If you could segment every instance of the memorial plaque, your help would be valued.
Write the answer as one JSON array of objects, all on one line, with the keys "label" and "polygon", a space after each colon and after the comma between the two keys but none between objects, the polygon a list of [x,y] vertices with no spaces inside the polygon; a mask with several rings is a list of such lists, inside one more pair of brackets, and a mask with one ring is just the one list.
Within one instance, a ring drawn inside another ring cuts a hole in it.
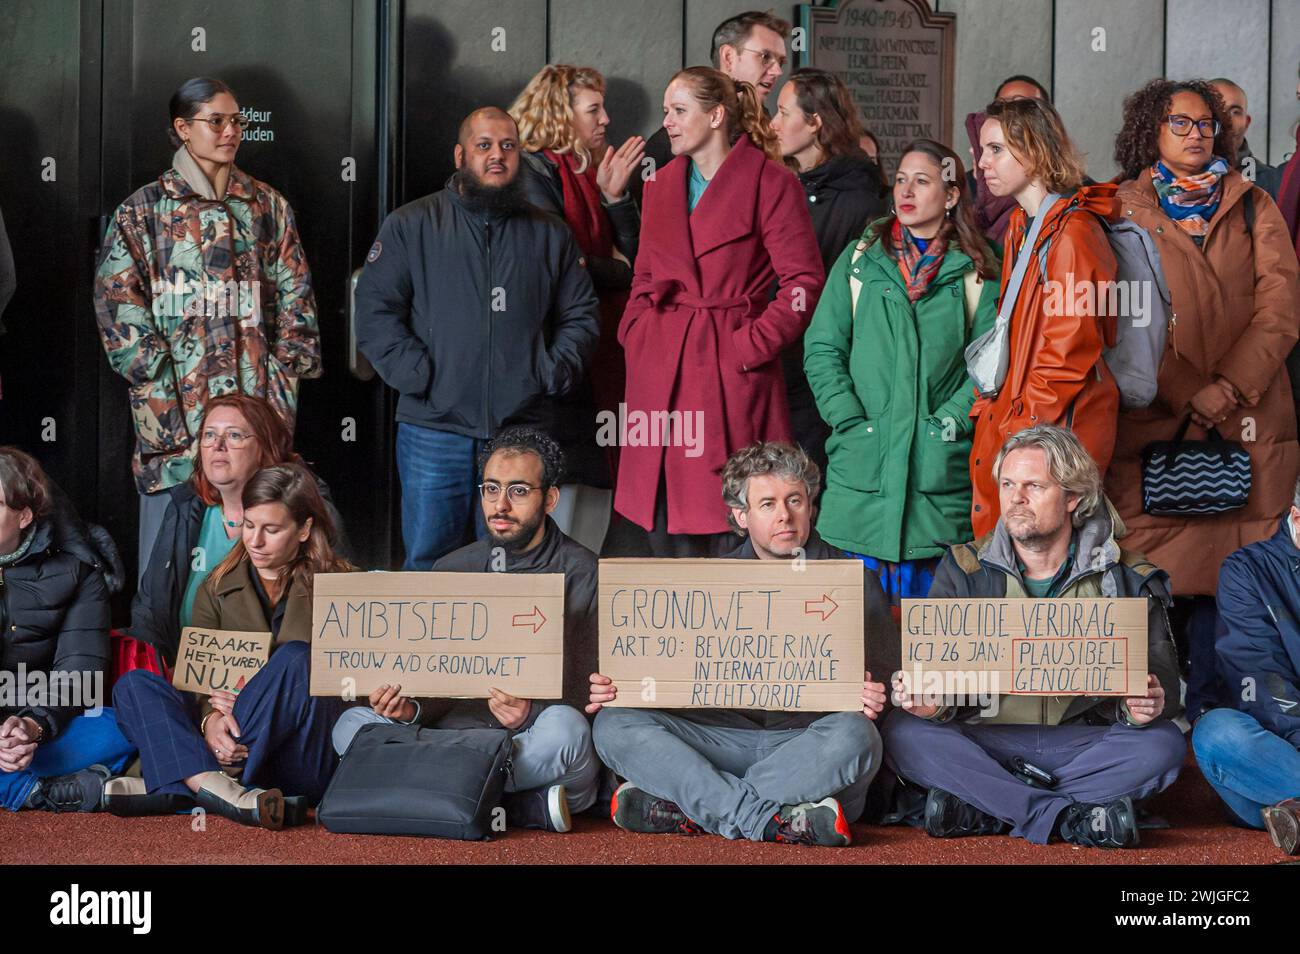
[{"label": "memorial plaque", "polygon": [[800,6],[800,19],[808,34],[804,63],[836,73],[848,87],[859,109],[862,122],[879,140],[881,164],[888,177],[896,170],[904,145],[917,138],[928,138],[950,145],[954,102],[955,15],[934,13],[926,0],[843,0],[833,7]]}]

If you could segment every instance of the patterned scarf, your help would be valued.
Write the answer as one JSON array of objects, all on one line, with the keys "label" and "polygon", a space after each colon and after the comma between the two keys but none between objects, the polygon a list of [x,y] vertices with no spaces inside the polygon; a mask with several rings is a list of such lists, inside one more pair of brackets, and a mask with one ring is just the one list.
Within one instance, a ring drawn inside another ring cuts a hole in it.
[{"label": "patterned scarf", "polygon": [[15,564],[26,556],[30,549],[35,535],[35,525],[33,524],[25,533],[21,543],[15,551],[9,554],[0,555],[0,567],[7,566]]},{"label": "patterned scarf", "polygon": [[899,269],[906,288],[909,301],[914,303],[922,297],[939,269],[946,249],[946,240],[938,237],[930,241],[924,253],[919,248],[908,230],[895,218],[891,231],[891,239],[898,258]]},{"label": "patterned scarf", "polygon": [[1216,212],[1222,196],[1222,177],[1230,170],[1227,161],[1221,157],[1215,156],[1203,172],[1192,176],[1177,177],[1159,160],[1151,170],[1153,184],[1163,211],[1200,246],[1208,230],[1210,221]]}]

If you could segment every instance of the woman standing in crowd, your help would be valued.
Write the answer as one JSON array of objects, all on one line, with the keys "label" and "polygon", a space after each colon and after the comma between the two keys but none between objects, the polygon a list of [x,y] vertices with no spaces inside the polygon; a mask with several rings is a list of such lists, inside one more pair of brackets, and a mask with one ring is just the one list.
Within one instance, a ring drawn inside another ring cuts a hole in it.
[{"label": "woman standing in crowd", "polygon": [[616,334],[632,283],[631,263],[636,257],[641,215],[627,187],[645,151],[645,139],[634,135],[616,150],[605,139],[610,120],[604,108],[605,79],[596,69],[566,65],[548,65],[533,77],[508,111],[518,124],[521,150],[520,182],[530,203],[564,218],[575,236],[600,301],[601,333],[588,378],[574,396],[550,402],[545,428],[564,447],[569,473],[553,518],[563,531],[598,552],[608,525],[618,446],[597,446],[597,411],[616,413],[625,389],[624,356]]},{"label": "woman standing in crowd", "polygon": [[803,334],[825,279],[805,196],[795,176],[780,164],[779,147],[753,88],[710,68],[696,67],[678,72],[664,95],[664,123],[675,158],[645,185],[642,232],[631,296],[618,333],[626,352],[628,435],[620,457],[615,508],[626,520],[610,531],[621,538],[608,552],[660,556],[705,556],[734,546],[721,496],[720,471],[730,452],[757,440],[788,440],[790,428],[778,355]]},{"label": "woman standing in crowd", "polygon": [[[1073,303],[1076,289],[1104,287],[1116,278],[1116,261],[1099,218],[1116,219],[1115,184],[1083,185],[1082,162],[1055,109],[1042,99],[1022,98],[990,102],[980,134],[980,166],[988,189],[995,196],[1013,195],[1019,207],[1013,212],[1004,239],[1002,267],[1003,308],[1010,307],[1008,368],[996,396],[979,395],[970,412],[976,422],[969,470],[973,489],[972,526],[977,538],[993,530],[999,516],[999,495],[991,464],[1008,436],[1033,425],[1052,424],[1073,429],[1104,476],[1114,445],[1119,396],[1115,380],[1101,357],[1102,348],[1114,342],[1114,317],[1089,313],[1085,307],[1052,308],[1048,301],[1051,287],[1059,288]],[[1018,255],[1032,256],[1014,304],[1009,307],[1004,294]],[[1023,247],[1033,221],[1043,216],[1033,248]]]},{"label": "woman standing in crowd", "polygon": [[[208,401],[199,430],[199,466],[188,481],[167,490],[170,499],[158,537],[132,604],[131,636],[153,647],[168,666],[173,665],[181,631],[192,624],[194,602],[205,578],[239,541],[244,523],[242,496],[245,485],[257,470],[283,463],[303,463],[292,447],[292,436],[281,418],[265,400],[234,393]],[[342,539],[340,518],[331,510],[332,519]],[[317,478],[323,495],[327,490]]]},{"label": "woman standing in crowd", "polygon": [[133,466],[140,503],[139,563],[142,574],[170,500],[165,491],[190,479],[198,449],[196,439],[208,398],[233,391],[266,398],[293,430],[298,379],[316,377],[322,372],[312,282],[291,207],[279,193],[234,166],[245,122],[232,90],[218,79],[196,78],[186,81],[171,97],[169,138],[176,149],[170,170],[133,194],[117,209],[105,237],[95,283],[95,304],[100,334],[111,367],[128,380],[136,443]]},{"label": "woman standing in crowd", "polygon": [[[884,211],[879,168],[858,146],[862,132],[850,92],[836,75],[821,69],[805,68],[793,72],[779,94],[777,113],[771,123],[786,162],[794,169],[804,189],[824,269],[828,272],[841,253]],[[804,344],[798,340],[781,354],[794,439],[826,474],[827,461],[825,446],[830,431],[820,415],[804,372]]]},{"label": "woman standing in crowd", "polygon": [[0,804],[12,811],[28,807],[58,812],[98,810],[108,774],[121,771],[136,751],[118,729],[111,708],[82,714],[101,705],[109,653],[109,596],[97,554],[87,540],[70,530],[77,521],[57,518],[52,488],[37,460],[16,448],[0,447],[0,670],[11,686],[22,685],[26,698],[4,700],[0,707]]},{"label": "woman standing in crowd", "polygon": [[341,699],[309,696],[309,675],[313,575],[349,571],[356,569],[335,553],[333,520],[312,473],[302,465],[284,464],[260,470],[244,485],[242,537],[199,589],[192,612],[194,626],[227,631],[272,633],[271,657],[238,694],[219,690],[205,700],[197,717],[189,698],[155,673],[135,669],[120,678],[113,692],[123,733],[140,748],[144,779],[115,778],[105,785],[105,809],[123,815],[166,813],[196,805],[242,823],[274,829],[303,820],[306,806],[321,799],[335,763],[329,734],[343,707]]},{"label": "woman standing in crowd", "polygon": [[817,526],[822,538],[861,559],[877,573],[893,606],[901,599],[926,596],[944,545],[970,539],[970,494],[966,466],[971,447],[973,389],[963,357],[967,345],[991,326],[997,311],[999,262],[976,226],[961,161],[949,148],[930,140],[918,140],[905,147],[893,189],[893,212],[877,222],[836,260],[804,341],[807,375],[823,417],[833,426],[827,482]]},{"label": "woman standing in crowd", "polygon": [[[1270,536],[1288,507],[1300,463],[1295,412],[1284,362],[1297,337],[1297,260],[1284,219],[1267,195],[1229,167],[1229,128],[1221,98],[1207,83],[1154,80],[1127,99],[1115,156],[1125,180],[1119,191],[1122,213],[1151,233],[1172,298],[1173,318],[1158,381],[1158,396],[1150,407],[1123,411],[1107,491],[1129,529],[1124,546],[1142,553],[1170,573],[1178,617],[1187,618],[1189,677],[1186,705],[1189,721],[1217,700],[1214,646],[1215,610],[1213,598],[1222,561],[1232,551]],[[1245,507],[1211,515],[1154,516],[1143,512],[1142,449],[1152,441],[1170,441],[1190,417],[1193,439],[1202,439],[1204,428],[1214,427],[1224,439],[1239,442],[1249,456],[1252,483]]]}]

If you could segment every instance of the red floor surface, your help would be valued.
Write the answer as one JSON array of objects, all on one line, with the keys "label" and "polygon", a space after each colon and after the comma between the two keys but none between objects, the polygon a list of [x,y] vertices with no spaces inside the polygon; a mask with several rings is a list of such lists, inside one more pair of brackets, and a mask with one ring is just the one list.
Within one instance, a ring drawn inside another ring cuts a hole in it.
[{"label": "red floor surface", "polygon": [[909,827],[854,826],[854,844],[846,849],[818,849],[728,841],[716,836],[636,835],[617,830],[606,818],[588,815],[575,819],[575,831],[564,835],[526,831],[510,832],[484,844],[407,837],[334,835],[311,825],[275,833],[247,828],[218,817],[208,817],[206,831],[192,831],[190,816],[126,819],[103,815],[54,815],[38,812],[0,813],[0,864],[264,864],[287,863],[316,864],[731,864],[1268,864],[1289,860],[1273,846],[1267,834],[1226,825],[1217,799],[1190,759],[1176,785],[1150,802],[1150,810],[1172,822],[1173,829],[1143,831],[1140,849],[1110,852],[1061,844],[1037,846],[1003,836],[937,840]]}]

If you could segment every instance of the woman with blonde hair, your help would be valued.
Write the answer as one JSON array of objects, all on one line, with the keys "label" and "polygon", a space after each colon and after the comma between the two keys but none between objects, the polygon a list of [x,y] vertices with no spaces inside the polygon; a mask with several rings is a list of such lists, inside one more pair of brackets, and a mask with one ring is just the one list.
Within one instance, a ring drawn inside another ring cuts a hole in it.
[{"label": "woman with blonde hair", "polygon": [[[1115,184],[1084,185],[1083,163],[1053,106],[1044,100],[1024,98],[990,103],[980,133],[980,166],[988,189],[996,196],[1014,195],[1019,207],[1013,213],[1005,236],[1001,280],[1001,312],[1009,315],[1007,368],[1003,379],[978,396],[969,414],[975,423],[970,469],[973,497],[971,516],[976,539],[993,530],[999,516],[999,496],[992,463],[1004,440],[1023,429],[1045,423],[1066,427],[1078,436],[1104,476],[1114,448],[1119,401],[1118,387],[1102,356],[1102,349],[1115,343],[1115,318],[1087,305],[1107,297],[1095,293],[1116,279],[1117,264],[1100,220],[1119,220]],[[1028,258],[1018,293],[1008,285],[1021,257]],[[1053,302],[1069,301],[1070,307],[1053,307]]]},{"label": "woman with blonde hair", "polygon": [[550,402],[541,410],[546,419],[537,422],[564,447],[569,472],[553,517],[563,531],[598,551],[609,521],[612,481],[617,465],[617,446],[597,446],[597,412],[616,413],[625,388],[624,358],[616,332],[632,283],[631,263],[636,257],[641,214],[627,187],[644,154],[645,139],[632,135],[616,150],[606,140],[610,118],[604,107],[605,79],[597,69],[550,63],[531,79],[509,110],[519,129],[521,156],[519,181],[529,202],[564,219],[574,234],[600,301],[601,333],[588,378],[573,395]]},{"label": "woman with blonde hair", "polygon": [[753,87],[710,68],[696,67],[676,73],[664,94],[664,126],[675,157],[645,186],[642,235],[631,296],[618,332],[627,357],[626,417],[614,508],[626,519],[610,532],[619,546],[607,545],[608,552],[662,556],[708,555],[734,546],[721,493],[720,472],[730,453],[756,441],[789,440],[790,425],[779,355],[805,331],[824,281],[824,271],[803,188],[781,159],[780,146]]},{"label": "woman with blonde hair", "polygon": [[193,608],[193,625],[208,630],[271,633],[271,658],[237,693],[216,689],[196,711],[187,697],[156,673],[133,669],[119,680],[113,693],[124,735],[140,749],[144,779],[120,777],[105,783],[104,808],[118,815],[165,814],[197,805],[238,822],[273,829],[304,820],[306,807],[321,799],[335,764],[330,732],[343,707],[341,699],[309,695],[313,579],[316,573],[350,572],[356,569],[336,553],[333,521],[313,473],[299,464],[281,464],[260,470],[244,485],[242,537],[203,583]]}]

